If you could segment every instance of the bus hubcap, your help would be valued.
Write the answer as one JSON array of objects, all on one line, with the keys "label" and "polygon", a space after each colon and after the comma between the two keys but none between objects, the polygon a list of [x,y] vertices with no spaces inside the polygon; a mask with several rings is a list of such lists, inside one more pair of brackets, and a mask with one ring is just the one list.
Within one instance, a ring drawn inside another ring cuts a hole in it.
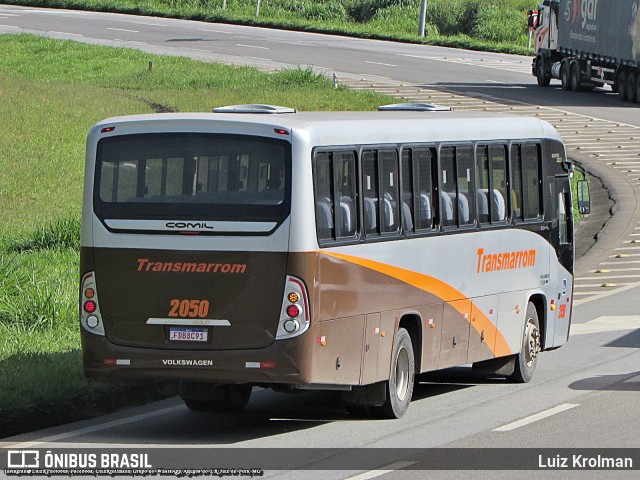
[{"label": "bus hubcap", "polygon": [[534,364],[537,358],[538,353],[540,349],[540,336],[539,331],[536,325],[530,320],[529,320],[527,324],[526,339],[526,347],[525,356],[526,364],[529,368]]},{"label": "bus hubcap", "polygon": [[395,373],[396,379],[396,394],[398,399],[402,400],[406,397],[409,380],[409,357],[406,348],[402,347],[401,348],[398,353]]}]

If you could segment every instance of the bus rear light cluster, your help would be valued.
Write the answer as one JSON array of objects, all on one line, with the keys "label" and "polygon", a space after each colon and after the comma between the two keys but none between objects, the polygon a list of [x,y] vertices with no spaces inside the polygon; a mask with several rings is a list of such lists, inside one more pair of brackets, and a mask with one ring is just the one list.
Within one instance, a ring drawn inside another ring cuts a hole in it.
[{"label": "bus rear light cluster", "polygon": [[305,332],[309,326],[309,306],[307,290],[302,280],[292,276],[287,276],[283,301],[276,339],[283,339],[295,337]]},{"label": "bus rear light cluster", "polygon": [[80,322],[83,329],[93,334],[105,336],[104,328],[100,313],[95,280],[95,272],[90,272],[82,277],[80,299]]}]

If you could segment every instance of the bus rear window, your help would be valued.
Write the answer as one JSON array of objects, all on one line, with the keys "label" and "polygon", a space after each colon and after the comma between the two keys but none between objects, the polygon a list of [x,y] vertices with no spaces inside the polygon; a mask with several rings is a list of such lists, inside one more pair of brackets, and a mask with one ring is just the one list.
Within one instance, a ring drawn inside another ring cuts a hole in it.
[{"label": "bus rear window", "polygon": [[250,136],[183,133],[179,134],[147,134],[105,138],[99,142],[97,152],[94,201],[95,212],[102,218],[193,218],[233,220],[265,220],[280,221],[288,216],[290,199],[290,144],[286,141]]}]

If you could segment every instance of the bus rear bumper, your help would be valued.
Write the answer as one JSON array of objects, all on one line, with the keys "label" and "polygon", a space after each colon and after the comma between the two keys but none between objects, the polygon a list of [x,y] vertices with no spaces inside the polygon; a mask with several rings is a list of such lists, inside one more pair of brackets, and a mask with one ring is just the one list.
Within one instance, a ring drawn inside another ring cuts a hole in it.
[{"label": "bus rear bumper", "polygon": [[83,354],[83,363],[85,376],[99,380],[120,382],[137,381],[173,381],[229,383],[278,384],[303,385],[312,382],[310,365],[297,365],[293,359],[308,357],[302,353],[309,350],[305,344],[305,335],[292,339],[276,341],[266,348],[243,350],[205,351],[157,349],[122,346],[112,343],[104,337],[82,332]]}]

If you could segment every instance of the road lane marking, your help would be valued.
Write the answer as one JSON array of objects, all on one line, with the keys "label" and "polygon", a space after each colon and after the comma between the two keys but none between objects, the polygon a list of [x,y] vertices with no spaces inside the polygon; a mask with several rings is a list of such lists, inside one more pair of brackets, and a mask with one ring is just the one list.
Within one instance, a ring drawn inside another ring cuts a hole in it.
[{"label": "road lane marking", "polygon": [[355,476],[349,477],[344,480],[368,480],[382,476],[407,467],[416,463],[417,462],[413,462],[404,461],[400,462],[397,462],[384,467],[381,469],[373,470],[359,474]]},{"label": "road lane marking", "polygon": [[212,29],[199,28],[195,30],[204,32],[215,33],[227,34],[230,35],[234,33],[220,30]]},{"label": "road lane marking", "polygon": [[138,22],[133,22],[140,25],[150,26],[167,27],[167,25],[165,24],[154,23]]},{"label": "road lane marking", "polygon": [[397,67],[397,65],[393,64],[384,63],[380,62],[368,61],[364,61],[364,63],[376,65],[386,66],[393,67]]},{"label": "road lane marking", "polygon": [[0,28],[8,28],[19,29],[20,27],[10,25],[6,25],[0,24]]},{"label": "road lane marking", "polygon": [[579,406],[579,404],[563,404],[558,406],[557,406],[522,419],[497,428],[492,431],[503,432],[511,431],[557,414]]},{"label": "road lane marking", "polygon": [[56,31],[51,31],[48,33],[52,34],[65,35],[77,37],[83,37],[83,35],[79,34],[66,32]]},{"label": "road lane marking", "polygon": [[133,33],[140,33],[139,31],[135,30],[124,29],[111,27],[107,27],[107,30],[117,31]]},{"label": "road lane marking", "polygon": [[250,48],[266,50],[270,50],[270,48],[268,47],[259,46],[243,44],[236,44],[236,46]]},{"label": "road lane marking", "polygon": [[28,448],[46,443],[53,442],[89,433],[95,432],[136,422],[182,410],[186,408],[183,404],[178,406],[168,407],[155,411],[124,418],[100,424],[82,428],[30,441],[23,442],[11,445],[5,446],[3,448],[13,449]]},{"label": "road lane marking", "polygon": [[630,315],[628,316],[602,316],[588,322],[578,324],[572,323],[570,332],[572,336],[584,334],[618,331],[640,329],[640,315]]}]

